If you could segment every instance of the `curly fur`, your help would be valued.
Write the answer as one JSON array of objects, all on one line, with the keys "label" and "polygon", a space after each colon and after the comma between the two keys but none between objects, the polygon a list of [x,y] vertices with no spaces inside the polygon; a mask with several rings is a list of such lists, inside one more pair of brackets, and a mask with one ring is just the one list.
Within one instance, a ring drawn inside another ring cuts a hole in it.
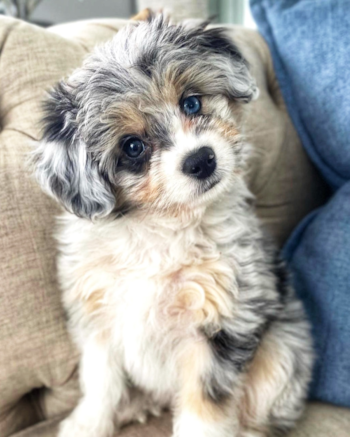
[{"label": "curly fur", "polygon": [[[244,167],[249,148],[240,132],[244,121],[244,105],[258,96],[258,90],[242,55],[221,29],[200,26],[192,28],[171,25],[162,15],[146,22],[127,25],[111,42],[98,48],[70,78],[57,85],[47,102],[43,137],[34,154],[37,177],[43,188],[68,210],[60,219],[58,273],[71,333],[82,353],[80,373],[83,397],[71,416],[61,424],[59,437],[109,437],[116,426],[168,407],[174,411],[174,437],[260,437],[282,433],[293,425],[302,412],[312,365],[312,350],[308,325],[302,308],[287,280],[273,247],[263,234],[251,204],[252,196],[244,183]],[[204,146],[211,147],[216,158],[216,170],[209,178],[200,181],[182,172],[183,160]],[[141,159],[132,159],[125,154],[121,145],[125,135],[137,135],[147,145]],[[202,111],[191,118],[182,112],[180,102],[190,94],[201,97]]]}]

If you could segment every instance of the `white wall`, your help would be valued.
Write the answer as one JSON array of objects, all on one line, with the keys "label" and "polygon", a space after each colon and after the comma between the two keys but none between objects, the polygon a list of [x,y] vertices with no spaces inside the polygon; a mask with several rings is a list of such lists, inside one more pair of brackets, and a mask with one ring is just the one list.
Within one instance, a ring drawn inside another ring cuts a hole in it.
[{"label": "white wall", "polygon": [[[42,0],[33,14],[31,18],[34,21],[41,21],[51,23],[57,23],[82,19],[95,18],[107,18],[111,17],[124,18],[128,18],[134,14],[136,9],[137,0]],[[209,0],[211,15],[219,15],[222,22],[230,22],[243,24],[248,27],[255,27],[255,23],[251,16],[249,8],[249,0]]]},{"label": "white wall", "polygon": [[251,12],[249,4],[249,0],[245,0],[245,6],[243,24],[244,26],[250,28],[256,29],[257,27],[257,26]]},{"label": "white wall", "polygon": [[31,17],[31,20],[36,21],[41,21],[53,23],[57,23],[81,19],[94,18],[107,18],[111,17],[124,18],[128,18],[133,14],[134,10],[133,8],[134,4],[134,0],[43,0],[41,1]]}]

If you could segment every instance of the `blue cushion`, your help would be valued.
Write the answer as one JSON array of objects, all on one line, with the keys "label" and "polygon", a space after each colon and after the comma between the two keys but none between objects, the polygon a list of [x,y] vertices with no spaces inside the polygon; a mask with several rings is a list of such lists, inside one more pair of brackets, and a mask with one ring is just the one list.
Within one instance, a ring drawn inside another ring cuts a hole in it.
[{"label": "blue cushion", "polygon": [[252,11],[261,32],[270,47],[278,80],[291,117],[308,154],[333,189],[334,195],[326,206],[314,212],[302,222],[292,235],[283,252],[291,266],[297,291],[303,300],[313,325],[316,349],[318,357],[310,396],[314,398],[350,407],[350,318],[347,314],[350,310],[350,118],[350,0],[250,0]]},{"label": "blue cushion", "polygon": [[252,11],[262,34],[269,44],[279,82],[291,116],[306,149],[313,160],[329,183],[336,188],[350,179],[350,91],[349,76],[350,54],[350,0],[251,0]]},{"label": "blue cushion", "polygon": [[309,216],[296,230],[284,249],[293,270],[294,283],[299,295],[303,300],[307,311],[313,323],[314,340],[318,359],[316,363],[313,382],[311,388],[311,394],[313,398],[346,406],[350,406],[350,235],[350,182],[346,182],[337,192],[325,207]]}]

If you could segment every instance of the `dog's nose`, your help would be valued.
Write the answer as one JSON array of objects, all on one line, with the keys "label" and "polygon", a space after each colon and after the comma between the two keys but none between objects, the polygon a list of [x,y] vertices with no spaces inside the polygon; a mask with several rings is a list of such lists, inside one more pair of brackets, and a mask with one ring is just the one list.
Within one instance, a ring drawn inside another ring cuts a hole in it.
[{"label": "dog's nose", "polygon": [[184,161],[182,169],[183,173],[189,176],[199,179],[205,179],[212,175],[216,167],[216,159],[214,151],[209,147],[202,147],[193,154],[189,155]]}]

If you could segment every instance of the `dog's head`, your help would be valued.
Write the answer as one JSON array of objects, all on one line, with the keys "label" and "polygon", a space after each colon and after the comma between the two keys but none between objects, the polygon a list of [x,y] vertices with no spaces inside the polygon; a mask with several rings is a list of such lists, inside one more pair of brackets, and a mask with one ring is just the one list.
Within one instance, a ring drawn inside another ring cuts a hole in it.
[{"label": "dog's head", "polygon": [[242,105],[257,96],[257,89],[241,54],[222,29],[201,26],[193,28],[171,25],[162,15],[148,21],[132,24],[121,30],[111,42],[97,49],[71,77],[56,86],[46,104],[43,138],[35,154],[37,176],[42,186],[70,211],[81,217],[95,218],[136,208],[159,210],[163,212],[185,208],[192,208],[209,202],[227,189],[241,169],[244,152],[238,130]]}]

